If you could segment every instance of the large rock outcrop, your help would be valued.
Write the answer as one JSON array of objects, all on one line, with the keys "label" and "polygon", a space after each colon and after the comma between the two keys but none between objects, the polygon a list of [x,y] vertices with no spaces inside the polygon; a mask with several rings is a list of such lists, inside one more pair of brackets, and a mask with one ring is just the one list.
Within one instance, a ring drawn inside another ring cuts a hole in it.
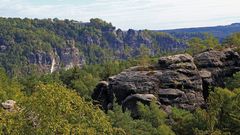
[{"label": "large rock outcrop", "polygon": [[[173,106],[193,111],[198,107],[204,107],[205,103],[204,99],[208,96],[207,92],[210,86],[224,86],[223,78],[231,76],[234,72],[240,71],[240,59],[239,54],[231,49],[227,49],[222,51],[216,51],[212,50],[201,53],[193,57],[187,54],[182,54],[171,56],[161,57],[156,65],[146,66],[147,67],[139,66],[130,68],[116,75],[109,78],[108,82],[100,83],[99,84],[94,91],[92,98],[100,103],[105,110],[109,110],[108,106],[111,106],[115,97],[117,103],[122,105],[123,109],[127,108],[133,112],[136,112],[136,105],[137,100],[147,105],[155,97],[161,107],[167,110]],[[151,97],[153,98],[146,98]]]},{"label": "large rock outcrop", "polygon": [[203,81],[203,94],[205,98],[208,96],[209,87],[214,86],[218,86],[223,87],[225,86],[224,82],[224,78],[231,76],[235,73],[235,72],[240,71],[240,58],[239,53],[238,53],[231,49],[226,49],[222,51],[220,51],[212,50],[201,53],[195,56],[194,59],[195,63],[198,68],[198,69]]}]

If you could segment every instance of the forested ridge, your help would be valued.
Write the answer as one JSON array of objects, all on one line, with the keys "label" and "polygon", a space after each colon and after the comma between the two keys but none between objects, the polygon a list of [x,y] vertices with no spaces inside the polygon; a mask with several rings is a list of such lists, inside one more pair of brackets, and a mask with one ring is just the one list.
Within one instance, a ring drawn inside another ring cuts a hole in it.
[{"label": "forested ridge", "polygon": [[[214,33],[207,34],[208,31],[188,33],[183,32],[175,33],[168,33],[146,30],[135,30],[131,29],[124,31],[120,29],[116,29],[112,24],[97,18],[89,20],[91,22],[80,22],[72,20],[46,19],[32,19],[24,18],[26,19],[14,18],[0,18],[0,65],[7,70],[8,74],[15,75],[27,74],[32,72],[41,73],[47,73],[62,69],[68,69],[75,66],[79,66],[80,67],[85,64],[98,64],[114,60],[125,60],[139,57],[143,55],[158,56],[161,54],[172,53],[183,51],[187,48],[189,44],[188,42],[195,38],[202,39],[213,39]],[[231,31],[233,28],[229,26],[228,36],[237,31]],[[220,38],[222,44],[225,40],[226,36]],[[228,30],[228,26],[224,29]]]},{"label": "forested ridge", "polygon": [[136,31],[131,29],[127,31],[122,31],[121,29],[117,29],[110,23],[108,23],[100,19],[91,19],[90,22],[85,23],[72,20],[46,19],[36,19],[4,18],[0,18],[0,56],[1,54],[0,65],[2,66],[11,74],[18,74],[32,72],[41,72],[46,73],[50,72],[51,68],[54,70],[76,66],[80,66],[84,64],[98,64],[113,60],[126,60],[131,58],[135,58],[145,53],[152,56],[155,56],[162,52],[178,51],[186,48],[186,44],[166,33],[160,32],[156,32],[145,30]]},{"label": "forested ridge", "polygon": [[176,37],[185,39],[189,39],[195,37],[197,37],[202,38],[204,34],[202,33],[210,33],[212,34],[221,41],[223,41],[225,38],[233,33],[239,32],[240,30],[240,23],[233,23],[229,25],[214,26],[210,27],[205,27],[187,28],[178,29],[168,30],[163,30],[163,32],[166,32]]},{"label": "forested ridge", "polygon": [[[224,78],[224,86],[220,87],[210,86],[208,96],[206,100],[206,106],[190,111],[173,106],[170,113],[163,109],[153,100],[150,104],[146,105],[139,102],[137,106],[139,114],[138,118],[132,117],[131,111],[127,109],[123,112],[122,107],[116,102],[106,111],[92,99],[92,95],[95,88],[99,81],[106,80],[119,73],[134,66],[143,66],[156,65],[159,61],[159,56],[169,56],[180,53],[187,53],[193,56],[209,50],[216,50],[220,52],[227,48],[233,48],[239,55],[240,37],[240,33],[235,33],[225,39],[221,43],[210,34],[204,35],[204,38],[193,38],[186,40],[177,39],[167,34],[158,32],[129,30],[127,33],[116,29],[110,24],[98,19],[93,19],[88,23],[82,23],[68,20],[48,19],[43,20],[33,19],[12,19],[0,18],[0,63],[1,67],[0,74],[0,134],[8,135],[23,134],[64,134],[92,134],[147,135],[218,135],[223,135],[227,134],[238,135],[240,131],[240,107],[240,71],[229,77]],[[125,42],[113,44],[117,38],[120,42]],[[53,59],[56,60],[57,65],[53,65]],[[182,67],[189,65],[177,65]],[[137,69],[141,72],[145,69]],[[154,72],[150,72],[149,77]],[[227,63],[228,66],[233,63]],[[54,68],[58,70],[50,70]]]}]

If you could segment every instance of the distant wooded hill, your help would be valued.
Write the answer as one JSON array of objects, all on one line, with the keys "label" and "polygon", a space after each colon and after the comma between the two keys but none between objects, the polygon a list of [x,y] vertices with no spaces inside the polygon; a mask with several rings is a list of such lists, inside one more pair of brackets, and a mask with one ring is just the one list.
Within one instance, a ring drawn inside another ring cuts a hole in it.
[{"label": "distant wooded hill", "polygon": [[220,26],[206,27],[188,28],[177,29],[169,30],[164,30],[161,32],[165,32],[170,34],[177,38],[186,39],[188,39],[194,37],[200,37],[200,38],[204,37],[204,33],[208,33],[212,34],[221,41],[225,38],[233,33],[240,32],[240,23],[234,23],[230,25]]}]

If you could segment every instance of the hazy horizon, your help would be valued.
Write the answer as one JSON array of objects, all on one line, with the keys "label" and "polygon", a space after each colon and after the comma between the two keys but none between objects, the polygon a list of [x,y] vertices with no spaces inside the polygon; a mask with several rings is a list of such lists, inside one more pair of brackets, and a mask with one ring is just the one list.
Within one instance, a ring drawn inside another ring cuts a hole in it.
[{"label": "hazy horizon", "polygon": [[220,1],[216,0],[204,0],[200,1],[184,0],[177,0],[173,1],[163,0],[161,2],[157,0],[91,0],[83,0],[79,1],[71,0],[44,0],[40,1],[34,0],[0,0],[1,3],[0,8],[0,16],[4,17],[37,18],[41,19],[48,18],[71,19],[84,22],[88,22],[92,18],[99,18],[111,23],[118,28],[126,30],[129,29],[141,29],[160,30],[182,28],[201,27],[210,26],[227,25],[240,22],[240,11],[238,8],[240,1],[236,0],[224,0]]}]

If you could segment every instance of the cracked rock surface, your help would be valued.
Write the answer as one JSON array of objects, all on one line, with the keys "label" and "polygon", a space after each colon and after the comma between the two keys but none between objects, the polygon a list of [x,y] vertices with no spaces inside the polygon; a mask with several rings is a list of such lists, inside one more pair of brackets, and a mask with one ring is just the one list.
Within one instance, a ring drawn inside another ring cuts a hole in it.
[{"label": "cracked rock surface", "polygon": [[101,106],[106,110],[110,109],[109,106],[113,104],[114,101],[123,106],[123,109],[127,108],[134,113],[136,110],[136,102],[141,102],[148,105],[153,99],[157,101],[161,107],[166,108],[173,107],[173,106],[192,111],[199,107],[205,106],[205,100],[208,95],[208,90],[210,86],[224,86],[223,78],[229,77],[240,70],[240,55],[232,49],[226,49],[221,51],[210,50],[201,53],[193,57],[188,54],[180,54],[172,56],[161,57],[156,65],[152,65],[145,67],[139,66],[130,68],[117,75],[110,77],[107,82],[100,82],[95,89],[92,96],[93,100],[98,101]]}]

